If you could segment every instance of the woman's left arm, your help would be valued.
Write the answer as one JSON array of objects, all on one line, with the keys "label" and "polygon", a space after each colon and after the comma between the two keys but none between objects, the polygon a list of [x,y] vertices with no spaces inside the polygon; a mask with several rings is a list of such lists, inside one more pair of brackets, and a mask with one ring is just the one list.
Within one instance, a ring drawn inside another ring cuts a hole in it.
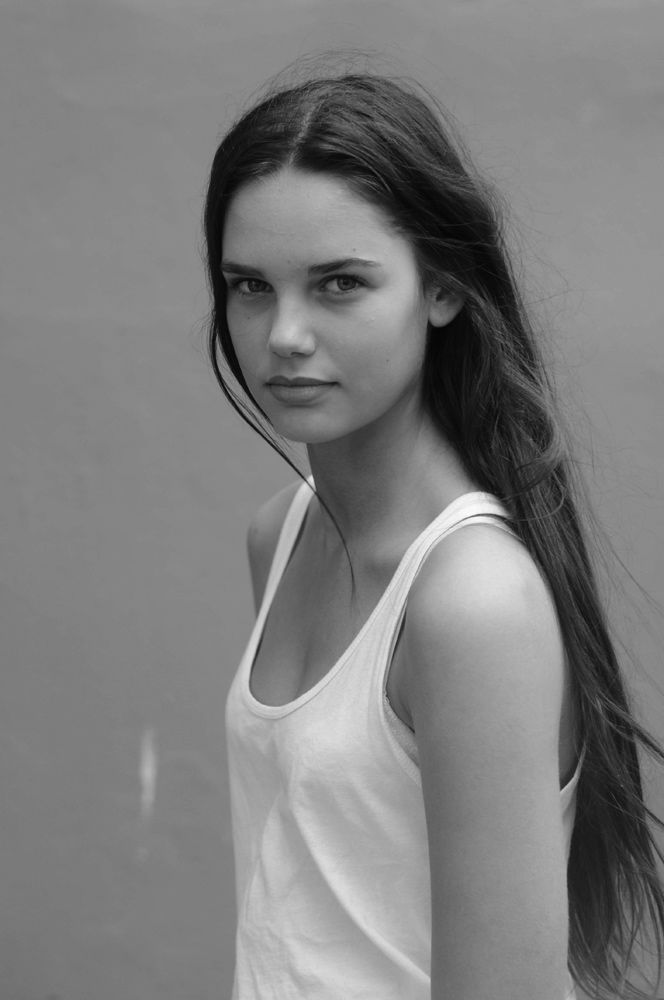
[{"label": "woman's left arm", "polygon": [[432,1000],[561,1000],[565,996],[568,923],[565,855],[559,786],[558,743],[564,680],[564,654],[556,615],[547,589],[529,555],[516,540],[484,525],[457,531],[433,550],[411,589],[402,642],[404,692],[417,738],[428,832],[432,899]]}]

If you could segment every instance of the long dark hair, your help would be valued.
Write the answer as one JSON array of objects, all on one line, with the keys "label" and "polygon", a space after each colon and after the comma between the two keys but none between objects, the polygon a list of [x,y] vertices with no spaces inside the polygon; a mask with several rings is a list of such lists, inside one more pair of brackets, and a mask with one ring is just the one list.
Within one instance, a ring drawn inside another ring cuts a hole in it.
[{"label": "long dark hair", "polygon": [[574,978],[593,998],[647,996],[630,978],[638,948],[654,943],[659,983],[664,933],[664,894],[656,866],[662,856],[648,821],[662,825],[645,805],[638,754],[639,746],[664,763],[664,752],[633,717],[598,592],[575,470],[555,407],[554,394],[513,273],[504,240],[499,198],[475,171],[441,107],[414,85],[373,73],[344,73],[310,79],[268,93],[229,130],[214,156],[204,214],[208,275],[212,301],[209,329],[209,356],[220,386],[236,410],[301,475],[251,397],[236,358],[226,322],[226,290],[221,271],[223,225],[230,200],[242,185],[287,167],[339,176],[365,200],[379,206],[415,251],[424,285],[431,281],[463,296],[465,304],[441,337],[429,334],[421,387],[426,408],[480,487],[502,499],[520,536],[546,577],[553,594],[571,668],[576,712],[585,753],[577,791],[577,809],[568,865],[569,967]]}]

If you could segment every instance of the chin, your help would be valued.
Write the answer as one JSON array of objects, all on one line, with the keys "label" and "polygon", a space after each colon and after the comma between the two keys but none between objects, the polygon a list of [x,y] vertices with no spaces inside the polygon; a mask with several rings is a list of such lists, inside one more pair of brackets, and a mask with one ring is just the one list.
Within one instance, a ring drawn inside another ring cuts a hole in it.
[{"label": "chin", "polygon": [[272,427],[277,434],[291,442],[306,445],[318,445],[330,443],[346,436],[353,432],[349,427],[337,428],[331,427],[328,421],[328,426],[313,426],[314,422],[300,419],[285,420],[285,419],[270,421]]}]

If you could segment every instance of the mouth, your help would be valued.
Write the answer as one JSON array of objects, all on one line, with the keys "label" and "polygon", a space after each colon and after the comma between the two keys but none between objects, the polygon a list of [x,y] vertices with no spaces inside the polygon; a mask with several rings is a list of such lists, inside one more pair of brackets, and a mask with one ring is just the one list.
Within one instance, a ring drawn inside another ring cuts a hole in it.
[{"label": "mouth", "polygon": [[276,377],[267,382],[267,387],[274,398],[280,403],[286,406],[306,406],[314,404],[325,397],[335,387],[336,383],[304,378],[290,379]]},{"label": "mouth", "polygon": [[302,377],[298,377],[290,379],[284,376],[274,376],[267,381],[268,385],[288,386],[292,387],[301,386],[317,386],[334,384],[328,381],[311,378]]}]

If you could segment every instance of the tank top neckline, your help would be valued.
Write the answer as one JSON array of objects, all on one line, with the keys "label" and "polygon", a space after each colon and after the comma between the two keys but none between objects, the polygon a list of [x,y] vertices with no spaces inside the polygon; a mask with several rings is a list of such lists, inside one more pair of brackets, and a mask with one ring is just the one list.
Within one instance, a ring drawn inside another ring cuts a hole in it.
[{"label": "tank top neckline", "polygon": [[[473,515],[468,514],[455,520],[453,516],[458,509],[473,501],[486,508],[474,513],[492,516],[507,516],[499,500],[491,494],[478,491],[461,494],[449,503],[414,539],[406,549],[388,583],[366,620],[349,644],[321,678],[311,687],[293,699],[280,705],[269,705],[258,700],[251,691],[251,675],[271,605],[282,575],[298,540],[301,528],[313,497],[305,504],[301,503],[303,491],[309,488],[304,482],[294,496],[283,523],[273,558],[262,602],[245,652],[242,688],[245,702],[254,714],[273,719],[288,715],[305,705],[333,680],[350,658],[371,628],[383,609],[418,547],[424,544],[430,535],[434,537],[441,524],[450,519],[450,528]],[[291,515],[296,504],[300,506],[299,515],[291,522]],[[313,485],[313,476],[308,476],[308,483]]]}]

